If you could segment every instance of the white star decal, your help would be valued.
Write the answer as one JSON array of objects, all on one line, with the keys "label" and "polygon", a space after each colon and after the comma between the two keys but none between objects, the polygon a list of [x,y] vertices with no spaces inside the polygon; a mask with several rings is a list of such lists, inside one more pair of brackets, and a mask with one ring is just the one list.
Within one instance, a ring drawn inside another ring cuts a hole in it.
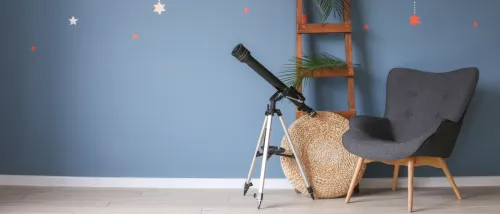
[{"label": "white star decal", "polygon": [[157,12],[160,16],[162,12],[166,10],[164,8],[165,4],[161,4],[161,3],[159,0],[158,3],[155,5],[154,6],[155,10],[154,8],[154,12]]},{"label": "white star decal", "polygon": [[69,19],[70,23],[70,25],[76,25],[76,21],[77,23],[78,19],[76,19],[73,15],[71,19]]}]

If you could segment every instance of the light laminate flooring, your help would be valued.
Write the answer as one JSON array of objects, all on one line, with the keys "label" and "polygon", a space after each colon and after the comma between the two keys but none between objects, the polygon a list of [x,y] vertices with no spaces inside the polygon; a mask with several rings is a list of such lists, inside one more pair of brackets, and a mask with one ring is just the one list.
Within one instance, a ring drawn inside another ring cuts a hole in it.
[{"label": "light laminate flooring", "polygon": [[[264,199],[260,210],[257,209],[257,203],[252,195],[258,189],[254,188],[244,197],[241,190],[229,189],[146,189],[46,187],[0,186],[0,214],[135,214],[268,214],[273,213],[281,214],[370,214],[377,213],[386,214],[407,213],[407,191],[403,188],[393,191],[389,189],[361,189],[360,193],[354,196],[349,204],[344,203],[345,198],[312,200],[306,196],[296,193],[292,190],[265,190]],[[414,213],[445,214],[449,213],[460,214],[470,213],[487,214],[500,214],[500,187],[469,187],[467,188],[460,188],[463,199],[458,201],[451,188],[416,188],[414,192]]]}]

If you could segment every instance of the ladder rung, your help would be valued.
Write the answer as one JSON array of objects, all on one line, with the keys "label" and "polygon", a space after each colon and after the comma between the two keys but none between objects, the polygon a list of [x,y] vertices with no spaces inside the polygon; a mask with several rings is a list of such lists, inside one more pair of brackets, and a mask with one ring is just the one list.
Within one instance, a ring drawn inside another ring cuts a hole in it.
[{"label": "ladder rung", "polygon": [[[336,113],[348,119],[355,115],[356,115],[356,111],[328,111],[326,112],[331,112]],[[305,112],[297,111],[297,115],[302,116],[307,114]]]},{"label": "ladder rung", "polygon": [[325,69],[318,70],[313,73],[313,77],[352,77],[353,75],[348,68],[323,68]]},{"label": "ladder rung", "polygon": [[352,30],[351,25],[347,24],[340,24],[329,23],[325,24],[299,24],[297,27],[297,32],[301,34],[310,33],[310,34],[317,33],[348,33],[352,32]]}]

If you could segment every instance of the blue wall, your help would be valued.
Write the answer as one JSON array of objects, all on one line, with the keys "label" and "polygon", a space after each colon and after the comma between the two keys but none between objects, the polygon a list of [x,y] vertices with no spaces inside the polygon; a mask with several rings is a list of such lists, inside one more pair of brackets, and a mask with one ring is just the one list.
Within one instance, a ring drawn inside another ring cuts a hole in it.
[{"label": "blue wall", "polygon": [[[160,16],[152,11],[156,0],[143,1],[129,0],[114,1],[80,0],[22,1],[0,0],[0,46],[0,128],[0,174],[153,177],[245,177],[262,123],[267,99],[275,91],[247,66],[238,62],[229,53],[238,42],[244,43],[261,63],[277,74],[295,53],[295,2],[290,0],[248,0],[230,1],[174,0],[164,1],[166,11]],[[495,57],[500,55],[500,32],[496,19],[500,0],[472,0],[417,0],[417,12],[423,24],[411,26],[408,18],[413,12],[413,2],[409,0],[353,0],[354,60],[360,65],[356,70],[356,104],[360,114],[382,115],[385,96],[385,77],[392,67],[408,67],[438,72],[476,65],[481,71],[480,83],[454,154],[448,164],[455,176],[500,175],[497,153],[500,149],[498,126],[494,122],[500,120],[500,75]],[[324,79],[306,86],[305,93],[311,105],[319,110],[347,108],[345,80]],[[344,59],[344,43],[341,35],[314,35],[305,37],[305,51],[326,51]],[[388,177],[392,175],[390,167],[375,164],[368,168],[367,177]],[[271,160],[267,177],[283,177],[278,158]],[[282,102],[281,107],[288,125],[294,120],[294,107],[287,102]],[[418,168],[415,176],[442,176],[442,171],[426,168]],[[276,122],[272,138],[274,145],[279,144],[284,133]],[[79,19],[76,26],[69,26],[68,19],[73,15]],[[477,20],[479,27],[473,28],[472,22]],[[139,35],[138,40],[131,39],[134,33]],[[34,45],[38,48],[34,53],[29,49]],[[249,14],[242,11],[246,6],[250,9]],[[370,25],[368,30],[363,29],[364,24]],[[312,14],[312,7],[308,7],[308,14]]]}]

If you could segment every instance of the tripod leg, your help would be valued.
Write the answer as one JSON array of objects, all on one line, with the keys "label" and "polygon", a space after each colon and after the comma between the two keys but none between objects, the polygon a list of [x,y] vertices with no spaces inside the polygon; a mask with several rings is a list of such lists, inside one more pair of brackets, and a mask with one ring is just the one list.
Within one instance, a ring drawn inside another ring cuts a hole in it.
[{"label": "tripod leg", "polygon": [[295,150],[294,146],[292,142],[286,126],[284,120],[280,114],[279,117],[281,124],[284,130],[288,142],[291,149],[293,153],[299,169],[304,181],[306,187],[312,199],[314,200],[314,196],[312,188],[311,188],[302,166],[300,159]]},{"label": "tripod leg", "polygon": [[244,185],[244,196],[245,196],[248,190],[253,184],[251,183],[251,179],[253,174],[254,168],[256,161],[258,152],[263,142],[264,132],[265,131],[268,118],[267,115],[264,120],[257,145],[253,158],[248,175],[247,179]]},{"label": "tripod leg", "polygon": [[267,120],[265,136],[264,147],[262,162],[261,172],[260,179],[259,195],[255,195],[256,198],[258,202],[258,208],[259,210],[263,199],[263,193],[265,177],[267,163],[268,155],[269,144],[270,138],[270,134],[272,122],[272,114],[271,114],[267,116]]}]

